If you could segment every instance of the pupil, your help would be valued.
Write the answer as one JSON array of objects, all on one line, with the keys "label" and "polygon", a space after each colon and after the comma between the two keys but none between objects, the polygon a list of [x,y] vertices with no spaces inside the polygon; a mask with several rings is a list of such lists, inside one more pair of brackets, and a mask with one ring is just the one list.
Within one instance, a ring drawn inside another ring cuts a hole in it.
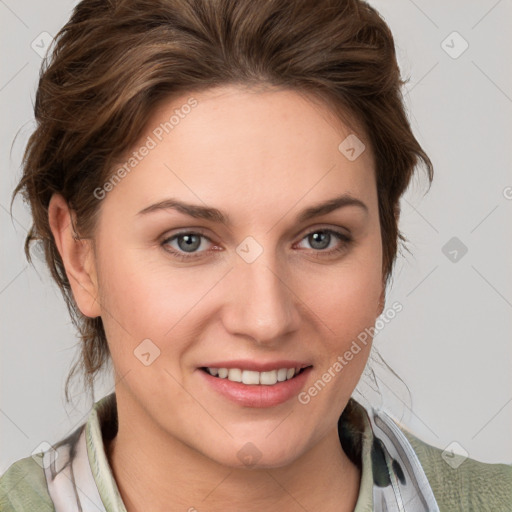
[{"label": "pupil", "polygon": [[[181,249],[192,252],[198,248],[200,244],[200,240],[198,236],[196,235],[182,235],[178,240],[178,244],[180,248]],[[185,240],[185,244],[181,244],[181,240]],[[194,243],[194,239],[196,239],[195,241]]]},{"label": "pupil", "polygon": [[[322,243],[322,238],[324,243],[329,238],[330,234],[327,233],[322,231],[320,231],[312,234],[311,236],[313,240],[311,244],[314,248],[321,249],[325,249],[328,245],[329,244]],[[318,239],[320,239],[320,247],[314,245],[318,243]]]}]

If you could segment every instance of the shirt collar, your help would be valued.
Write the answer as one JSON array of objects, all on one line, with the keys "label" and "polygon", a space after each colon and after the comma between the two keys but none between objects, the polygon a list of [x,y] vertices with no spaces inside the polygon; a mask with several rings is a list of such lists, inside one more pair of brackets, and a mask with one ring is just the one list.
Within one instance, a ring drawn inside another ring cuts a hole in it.
[{"label": "shirt collar", "polygon": [[[419,461],[412,447],[396,421],[382,410],[371,407],[367,409],[351,397],[338,422],[338,431],[341,445],[349,457],[361,469],[361,480],[358,498],[354,512],[409,512],[439,512],[433,493]],[[43,458],[49,492],[55,505],[56,512],[88,511],[117,512],[127,512],[124,505],[105,452],[105,444],[116,435],[118,426],[116,395],[112,392],[95,403],[85,423],[71,435],[56,445],[57,449],[47,450]]]},{"label": "shirt collar", "polygon": [[[92,471],[98,490],[107,512],[127,512],[124,505],[105,452],[105,442],[113,438],[117,432],[117,410],[115,393],[111,393],[95,403],[88,418],[85,430],[87,449]],[[339,436],[345,451],[349,451],[352,459],[361,469],[361,481],[358,499],[354,512],[373,512],[372,488],[373,484],[372,459],[372,454],[373,435],[369,418],[360,404],[351,398],[338,423]]]}]

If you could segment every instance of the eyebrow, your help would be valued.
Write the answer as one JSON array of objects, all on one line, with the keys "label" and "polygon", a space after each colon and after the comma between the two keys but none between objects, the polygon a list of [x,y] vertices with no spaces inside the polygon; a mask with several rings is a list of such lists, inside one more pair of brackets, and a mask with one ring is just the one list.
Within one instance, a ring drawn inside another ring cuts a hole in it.
[{"label": "eyebrow", "polygon": [[[178,200],[174,198],[169,198],[151,205],[138,212],[137,216],[145,215],[151,213],[163,210],[173,209],[190,217],[207,220],[218,223],[222,223],[229,226],[231,225],[231,221],[228,215],[216,208],[187,203]],[[348,194],[344,194],[304,209],[297,216],[297,222],[301,223],[316,217],[324,215],[343,207],[356,206],[368,213],[368,208],[366,204],[360,200]]]}]

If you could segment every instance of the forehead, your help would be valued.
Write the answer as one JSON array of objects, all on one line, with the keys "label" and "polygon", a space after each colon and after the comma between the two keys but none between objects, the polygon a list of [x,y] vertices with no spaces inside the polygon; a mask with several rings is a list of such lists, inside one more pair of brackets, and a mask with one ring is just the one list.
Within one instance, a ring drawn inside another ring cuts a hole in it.
[{"label": "forehead", "polygon": [[286,90],[253,90],[232,86],[224,86],[193,94],[186,94],[160,102],[151,115],[138,142],[133,149],[120,160],[118,166],[124,165],[130,171],[108,196],[120,198],[121,191],[126,195],[137,196],[137,207],[143,208],[151,201],[161,200],[165,194],[197,202],[200,198],[204,203],[217,204],[227,196],[238,199],[239,206],[253,200],[265,208],[271,207],[273,201],[287,201],[288,207],[308,194],[309,204],[335,195],[336,191],[362,196],[370,203],[375,195],[373,155],[362,131],[355,132],[343,122],[324,104],[296,91]]}]

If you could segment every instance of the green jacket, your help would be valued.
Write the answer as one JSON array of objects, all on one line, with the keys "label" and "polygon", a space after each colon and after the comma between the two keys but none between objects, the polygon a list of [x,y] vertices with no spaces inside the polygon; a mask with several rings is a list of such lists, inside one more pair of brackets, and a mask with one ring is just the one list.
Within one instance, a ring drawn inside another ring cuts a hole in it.
[{"label": "green jacket", "polygon": [[[340,441],[346,453],[361,469],[361,485],[355,512],[361,512],[401,510],[405,511],[438,510],[442,512],[473,511],[512,512],[512,464],[488,464],[468,458],[464,459],[422,441],[382,411],[368,410],[351,398],[338,423]],[[85,423],[46,452],[24,458],[12,464],[0,479],[0,512],[49,512],[63,510],[70,512],[74,510],[116,512],[127,512],[123,503],[104,451],[105,436],[115,436],[117,429],[117,412],[115,392],[96,402]],[[81,466],[75,465],[74,474],[69,473],[71,464],[64,465],[71,446],[78,460],[81,456]],[[57,508],[52,499],[48,481],[53,486],[58,482],[59,494],[55,499],[59,504]],[[53,457],[58,451],[59,457]]]}]

